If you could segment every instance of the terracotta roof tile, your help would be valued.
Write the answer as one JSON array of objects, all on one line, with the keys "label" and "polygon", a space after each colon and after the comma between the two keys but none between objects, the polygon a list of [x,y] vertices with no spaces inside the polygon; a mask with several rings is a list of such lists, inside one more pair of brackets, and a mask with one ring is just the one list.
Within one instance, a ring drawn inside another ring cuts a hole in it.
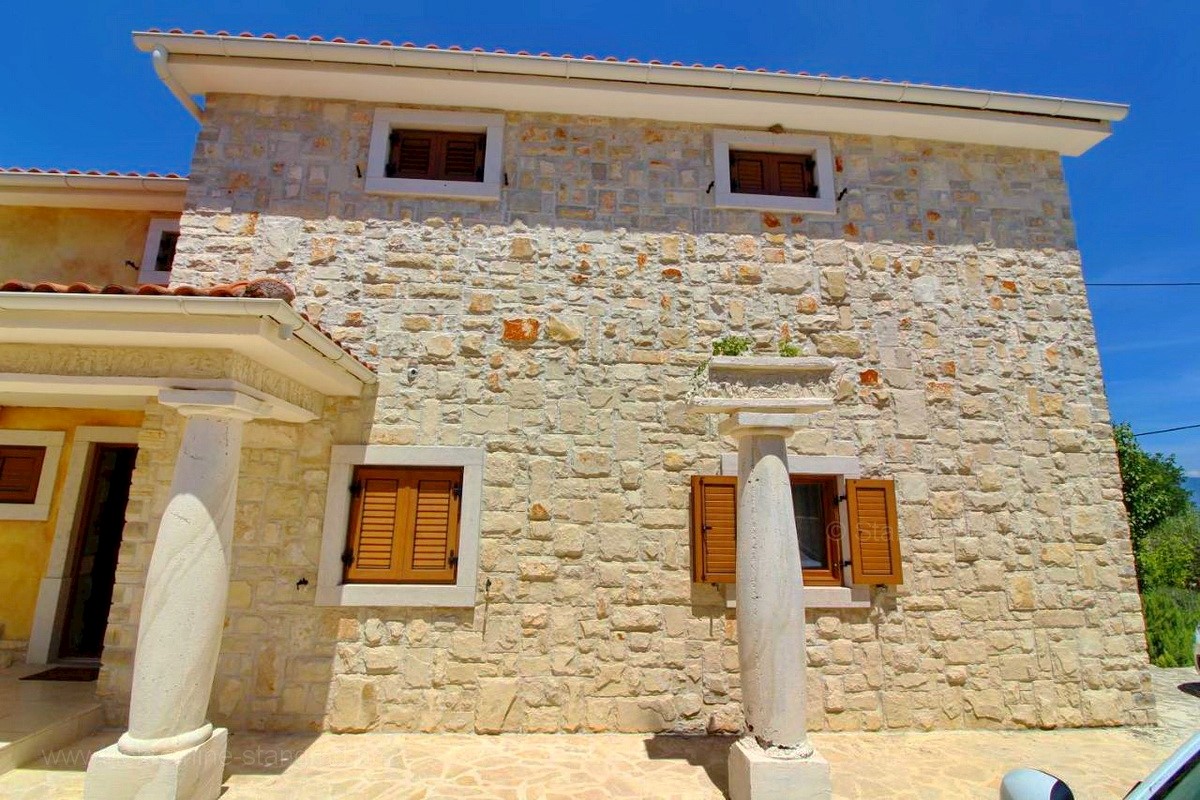
[{"label": "terracotta roof tile", "polygon": [[11,292],[68,293],[172,296],[269,298],[282,300],[290,304],[295,299],[295,292],[284,282],[271,278],[260,278],[255,280],[216,285],[208,287],[176,286],[164,286],[153,284],[126,285],[112,284],[101,286],[79,282],[70,284],[47,282],[36,283],[16,280],[11,280],[0,284],[0,291]]},{"label": "terracotta roof tile", "polygon": [[172,172],[168,173],[128,171],[124,172],[112,171],[66,169],[50,168],[0,167],[0,174],[56,175],[67,176],[129,177],[134,178],[155,178],[186,179],[186,176]]}]

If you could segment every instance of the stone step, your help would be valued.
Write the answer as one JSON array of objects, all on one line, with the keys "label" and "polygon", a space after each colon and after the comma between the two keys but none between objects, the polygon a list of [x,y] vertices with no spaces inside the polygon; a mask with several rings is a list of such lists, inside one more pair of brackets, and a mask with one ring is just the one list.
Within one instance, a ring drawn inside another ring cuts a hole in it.
[{"label": "stone step", "polygon": [[11,731],[0,728],[0,775],[90,735],[102,726],[105,717],[98,701],[85,704],[76,703],[57,713],[54,718],[36,727]]}]

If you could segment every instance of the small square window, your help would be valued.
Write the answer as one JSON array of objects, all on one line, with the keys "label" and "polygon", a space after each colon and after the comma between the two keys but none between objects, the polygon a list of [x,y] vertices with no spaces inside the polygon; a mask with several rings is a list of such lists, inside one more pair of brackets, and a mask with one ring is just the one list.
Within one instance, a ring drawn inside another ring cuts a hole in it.
[{"label": "small square window", "polygon": [[495,114],[381,109],[376,111],[371,137],[364,187],[370,193],[429,196],[488,201],[499,199],[502,177],[503,116]]},{"label": "small square window", "polygon": [[43,463],[46,456],[46,447],[38,446],[1,446],[0,451],[0,503],[25,504],[32,504],[36,503]]},{"label": "small square window", "polygon": [[828,138],[752,131],[719,130],[714,132],[715,205],[720,208],[771,210],[789,213],[831,214],[836,212],[832,149]]},{"label": "small square window", "polygon": [[463,468],[431,468],[387,466],[357,466],[350,491],[352,496],[346,547],[342,559],[344,567],[343,583],[379,583],[454,584],[457,573]]},{"label": "small square window", "polygon": [[179,238],[179,221],[175,219],[153,219],[150,223],[138,277],[140,283],[165,285],[169,282]]},{"label": "small square window", "polygon": [[66,433],[59,431],[0,429],[0,520],[30,520],[43,521],[48,519],[54,492],[55,479]]},{"label": "small square window", "polygon": [[385,176],[392,178],[482,182],[486,141],[486,135],[482,133],[464,133],[437,131],[393,130],[390,135],[390,150]]},{"label": "small square window", "polygon": [[481,530],[484,452],[482,448],[375,445],[337,445],[332,448],[316,592],[316,605],[351,607],[471,607],[475,604]]}]

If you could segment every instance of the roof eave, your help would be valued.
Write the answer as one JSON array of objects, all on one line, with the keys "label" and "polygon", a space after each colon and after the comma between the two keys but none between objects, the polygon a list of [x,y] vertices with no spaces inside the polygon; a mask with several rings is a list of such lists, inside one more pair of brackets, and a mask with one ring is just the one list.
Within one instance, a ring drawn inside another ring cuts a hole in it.
[{"label": "roof eave", "polygon": [[22,172],[0,171],[0,205],[81,208],[114,210],[182,212],[187,188],[187,179],[180,177],[152,176],[102,175],[59,172]]},{"label": "roof eave", "polygon": [[[531,79],[570,84],[577,89],[596,84],[644,91],[656,88],[665,95],[697,90],[718,91],[737,97],[775,96],[797,102],[819,99],[873,104],[913,113],[942,110],[973,113],[987,119],[1035,117],[1043,125],[1082,123],[1107,136],[1110,123],[1125,118],[1129,108],[1122,104],[1032,95],[854,79],[717,68],[634,63],[496,53],[218,35],[138,32],[133,35],[136,46],[145,52],[161,46],[172,54],[172,68],[187,90],[199,95],[228,90],[221,80],[213,80],[213,72],[227,71],[236,64],[243,80],[256,69],[281,71],[289,62],[309,75],[325,71],[338,72],[343,82],[351,75],[391,71],[399,77],[404,71],[436,71],[488,82],[507,84]],[[252,73],[241,93],[266,94],[277,91],[278,81],[255,82]],[[321,88],[296,84],[297,96],[327,96],[313,93]],[[347,85],[338,90],[340,99],[355,99],[355,86]],[[457,104],[451,97],[443,105]]]}]

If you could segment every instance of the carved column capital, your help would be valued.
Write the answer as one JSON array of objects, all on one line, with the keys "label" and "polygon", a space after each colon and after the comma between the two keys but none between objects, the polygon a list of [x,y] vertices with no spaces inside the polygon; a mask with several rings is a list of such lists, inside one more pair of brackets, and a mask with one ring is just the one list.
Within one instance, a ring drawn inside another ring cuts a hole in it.
[{"label": "carved column capital", "polygon": [[160,404],[173,408],[182,415],[188,417],[209,417],[244,421],[271,416],[270,404],[244,393],[232,390],[168,389],[159,391],[158,400]]}]

